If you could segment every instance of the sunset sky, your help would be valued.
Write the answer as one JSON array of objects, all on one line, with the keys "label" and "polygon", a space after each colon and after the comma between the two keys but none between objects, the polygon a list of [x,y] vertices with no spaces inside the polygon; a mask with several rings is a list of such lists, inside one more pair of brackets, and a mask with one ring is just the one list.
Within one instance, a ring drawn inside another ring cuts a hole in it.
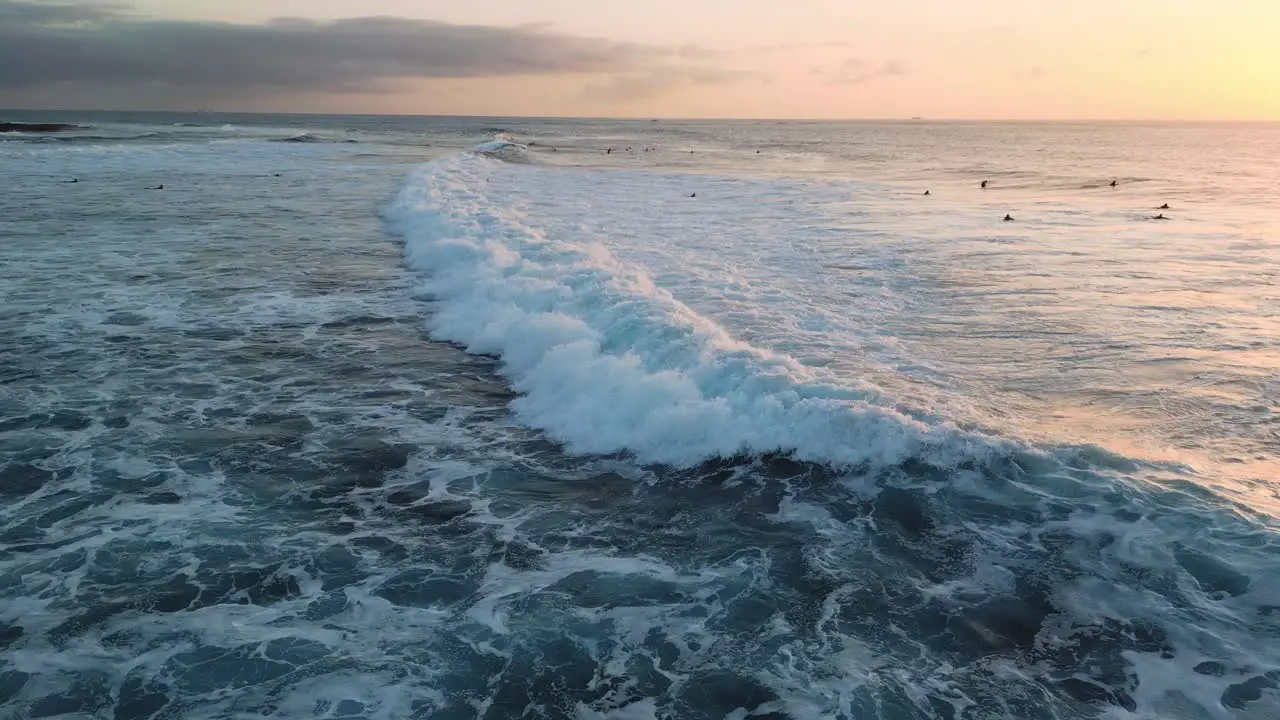
[{"label": "sunset sky", "polygon": [[487,0],[463,3],[451,0],[0,0],[0,107],[233,110],[498,115],[685,117],[1185,119],[1280,120],[1280,0],[879,0]]}]

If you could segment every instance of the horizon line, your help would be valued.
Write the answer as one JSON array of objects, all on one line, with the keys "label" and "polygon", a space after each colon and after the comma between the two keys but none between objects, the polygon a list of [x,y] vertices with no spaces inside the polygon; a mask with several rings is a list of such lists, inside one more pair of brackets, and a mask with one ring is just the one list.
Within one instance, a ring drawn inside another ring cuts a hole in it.
[{"label": "horizon line", "polygon": [[754,116],[673,116],[651,115],[612,116],[578,115],[521,115],[499,114],[485,115],[442,113],[389,113],[288,111],[133,109],[75,108],[13,108],[0,108],[0,112],[45,113],[119,113],[217,115],[313,116],[479,119],[630,121],[713,122],[786,122],[833,123],[881,122],[958,123],[972,122],[1013,123],[1096,123],[1273,124],[1280,123],[1280,118],[1262,119],[1222,118],[1140,118],[1076,117],[1013,118],[1005,117],[978,118],[907,116],[857,117]]}]

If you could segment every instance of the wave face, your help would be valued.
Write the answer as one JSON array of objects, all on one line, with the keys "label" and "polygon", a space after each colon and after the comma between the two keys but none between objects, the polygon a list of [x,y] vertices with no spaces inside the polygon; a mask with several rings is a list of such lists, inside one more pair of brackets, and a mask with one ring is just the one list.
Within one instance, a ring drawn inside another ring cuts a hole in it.
[{"label": "wave face", "polygon": [[431,325],[434,336],[465,345],[470,352],[500,356],[520,398],[512,404],[521,420],[584,453],[631,452],[640,460],[689,467],[708,459],[777,453],[836,466],[896,464],[913,457],[943,468],[986,457],[1005,444],[942,421],[925,421],[896,409],[877,387],[866,383],[844,384],[787,356],[742,343],[656,285],[641,268],[622,263],[600,244],[561,239],[544,234],[513,209],[495,205],[485,194],[485,185],[502,165],[485,157],[465,155],[434,162],[413,176],[386,215],[405,242],[408,266],[428,275],[421,290],[438,303]]}]

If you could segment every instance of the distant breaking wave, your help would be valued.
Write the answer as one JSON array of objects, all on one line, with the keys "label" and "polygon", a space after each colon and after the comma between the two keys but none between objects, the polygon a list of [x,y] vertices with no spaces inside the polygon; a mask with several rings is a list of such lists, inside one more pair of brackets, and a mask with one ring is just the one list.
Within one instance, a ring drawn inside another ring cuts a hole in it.
[{"label": "distant breaking wave", "polygon": [[504,133],[500,133],[492,140],[473,147],[471,153],[513,164],[530,164],[532,159],[528,152],[529,147],[516,141]]},{"label": "distant breaking wave", "polygon": [[357,140],[347,138],[339,139],[322,137],[309,133],[302,133],[291,137],[281,138],[273,138],[269,141],[273,142],[296,143],[357,143]]}]

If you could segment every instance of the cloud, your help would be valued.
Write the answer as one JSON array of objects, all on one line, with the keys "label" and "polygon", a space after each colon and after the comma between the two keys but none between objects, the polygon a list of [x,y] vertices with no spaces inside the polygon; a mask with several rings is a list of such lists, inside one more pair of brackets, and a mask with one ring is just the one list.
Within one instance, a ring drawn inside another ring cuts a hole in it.
[{"label": "cloud", "polygon": [[907,73],[906,66],[899,60],[890,60],[878,65],[870,64],[860,58],[853,57],[846,60],[834,68],[821,68],[815,69],[815,73],[825,75],[829,83],[835,85],[847,85],[864,83],[877,79],[901,76]]},{"label": "cloud", "polygon": [[808,53],[815,50],[846,48],[853,44],[847,41],[827,41],[823,42],[798,43],[794,42],[747,46],[739,50],[740,53],[755,56],[763,56],[779,54]]},{"label": "cloud", "polygon": [[0,23],[4,26],[37,25],[67,25],[104,20],[113,15],[119,14],[124,8],[117,3],[104,1],[92,2],[74,2],[51,0],[11,0],[0,3]]},{"label": "cloud", "polygon": [[466,25],[391,17],[368,17],[322,22],[289,17],[256,24],[160,20],[133,15],[121,4],[83,0],[0,0],[0,92],[85,88],[99,90],[105,85],[134,89],[152,96],[166,93],[175,98],[198,98],[204,95],[258,96],[280,92],[309,93],[374,92],[391,90],[401,80],[570,74],[640,73],[667,61],[690,62],[700,54],[696,47],[666,48],[558,33],[537,25],[510,27]]},{"label": "cloud", "polygon": [[674,49],[674,55],[680,59],[698,61],[715,59],[724,55],[724,52],[695,45],[684,45]]},{"label": "cloud", "polygon": [[644,72],[618,75],[606,82],[588,86],[583,93],[584,99],[611,102],[627,102],[651,99],[683,87],[712,86],[730,84],[761,76],[753,72],[702,67],[674,66],[661,66]]}]

